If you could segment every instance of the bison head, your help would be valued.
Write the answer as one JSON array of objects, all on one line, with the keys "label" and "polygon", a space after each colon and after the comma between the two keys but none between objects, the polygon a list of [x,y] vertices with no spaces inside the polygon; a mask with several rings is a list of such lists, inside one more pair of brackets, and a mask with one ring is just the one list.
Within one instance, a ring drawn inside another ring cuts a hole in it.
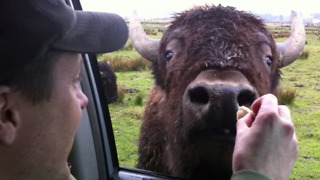
[{"label": "bison head", "polygon": [[242,11],[238,11],[231,7],[213,6],[205,6],[201,8],[193,9],[177,14],[160,41],[148,38],[141,27],[140,23],[135,20],[130,21],[130,35],[134,46],[140,54],[152,62],[153,66],[153,72],[156,82],[154,87],[150,94],[140,134],[139,157],[138,167],[190,179],[198,177],[216,179],[230,179],[232,172],[231,167],[236,131],[236,112],[239,106],[250,106],[257,97],[267,93],[276,93],[280,74],[279,68],[290,64],[298,57],[304,46],[305,40],[305,33],[304,26],[297,13],[292,12],[292,29],[290,37],[283,43],[277,44],[261,20],[253,15]]}]

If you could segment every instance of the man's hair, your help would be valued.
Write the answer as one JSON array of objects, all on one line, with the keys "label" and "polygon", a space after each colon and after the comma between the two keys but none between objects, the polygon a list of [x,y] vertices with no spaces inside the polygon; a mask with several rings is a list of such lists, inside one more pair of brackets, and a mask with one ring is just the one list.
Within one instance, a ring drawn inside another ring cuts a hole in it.
[{"label": "man's hair", "polygon": [[21,93],[23,97],[30,101],[34,104],[38,103],[44,100],[49,100],[51,96],[53,85],[54,87],[53,71],[58,59],[64,53],[63,51],[49,50],[38,58],[34,60],[30,63],[20,72],[16,72],[15,76],[9,79],[4,82],[0,82],[0,85],[8,86],[14,89],[14,91]]}]

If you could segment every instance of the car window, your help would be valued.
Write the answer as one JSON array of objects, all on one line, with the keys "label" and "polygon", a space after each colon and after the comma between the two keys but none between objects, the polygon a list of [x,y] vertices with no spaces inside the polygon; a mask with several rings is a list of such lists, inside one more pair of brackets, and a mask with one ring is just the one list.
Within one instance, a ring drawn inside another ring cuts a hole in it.
[{"label": "car window", "polygon": [[[119,165],[118,157],[116,148],[115,137],[116,131],[113,131],[114,128],[111,123],[111,117],[108,105],[115,102],[119,97],[108,98],[116,95],[108,93],[113,90],[109,87],[113,85],[109,83],[115,79],[109,79],[110,76],[113,77],[114,73],[110,71],[110,66],[107,64],[101,64],[102,60],[99,60],[99,54],[83,54],[83,64],[81,68],[81,88],[88,98],[89,102],[88,106],[83,112],[80,126],[76,135],[73,147],[68,160],[70,166],[71,172],[76,179],[81,179],[85,180],[98,179],[102,180],[109,179],[166,179],[170,178],[156,173],[136,169],[132,167]],[[71,6],[78,10],[82,9],[80,1],[76,0],[65,0]]]},{"label": "car window", "polygon": [[[108,102],[108,108],[109,108],[112,125],[118,156],[120,166],[132,168],[136,167],[138,155],[137,150],[139,130],[146,100],[147,94],[152,84],[152,77],[150,69],[150,63],[142,58],[135,52],[134,52],[129,40],[125,46],[120,51],[104,54],[98,54],[96,55],[104,89],[104,93]],[[111,12],[115,12],[111,7],[113,3],[108,6],[106,5],[110,2],[100,1],[81,1],[82,7],[85,10],[94,10]],[[107,10],[102,8],[107,6]],[[136,62],[131,63],[131,59]]]}]

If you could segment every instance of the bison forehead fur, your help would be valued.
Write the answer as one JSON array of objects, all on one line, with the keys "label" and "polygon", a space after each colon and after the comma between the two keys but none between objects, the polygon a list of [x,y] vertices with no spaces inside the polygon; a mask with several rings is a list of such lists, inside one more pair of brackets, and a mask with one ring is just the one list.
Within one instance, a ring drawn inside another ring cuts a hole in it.
[{"label": "bison forehead fur", "polygon": [[[213,7],[205,6],[205,7],[190,10],[177,14],[172,24],[165,33],[162,38],[160,46],[160,50],[158,56],[158,60],[153,63],[153,71],[157,84],[165,89],[168,79],[171,79],[170,72],[178,70],[191,72],[195,75],[205,68],[235,68],[242,71],[248,77],[252,77],[251,81],[264,82],[269,83],[267,91],[269,91],[277,86],[279,77],[279,70],[277,66],[278,56],[275,43],[272,37],[261,20],[251,14],[235,10],[232,6],[226,8],[221,6]],[[261,49],[262,44],[268,45],[271,51],[270,54],[262,54]],[[178,40],[179,49],[171,49],[167,46],[174,40]],[[171,50],[174,51],[174,57],[172,61],[166,59],[166,53]],[[272,66],[267,68],[263,58],[268,56],[272,61]],[[265,76],[271,73],[272,78],[270,82],[266,82]],[[264,76],[257,76],[260,70],[264,71]],[[265,93],[266,87],[257,87]],[[183,80],[183,82],[190,83]]]},{"label": "bison forehead fur", "polygon": [[257,97],[267,93],[275,93],[280,76],[278,65],[279,57],[276,43],[260,19],[246,12],[238,11],[231,7],[213,6],[206,6],[199,8],[193,9],[176,14],[175,18],[161,39],[157,56],[146,53],[148,57],[158,57],[152,61],[153,71],[156,82],[149,95],[140,133],[139,144],[139,158],[137,167],[188,179],[230,179],[232,172],[231,167],[236,129],[236,112],[239,105],[249,106]]}]

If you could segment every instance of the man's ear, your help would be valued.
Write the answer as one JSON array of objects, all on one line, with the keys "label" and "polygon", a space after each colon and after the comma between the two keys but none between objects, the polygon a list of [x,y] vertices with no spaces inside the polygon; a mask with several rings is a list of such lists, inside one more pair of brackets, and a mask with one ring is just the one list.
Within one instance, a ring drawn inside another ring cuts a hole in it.
[{"label": "man's ear", "polygon": [[11,106],[13,104],[10,102],[12,99],[12,93],[13,93],[11,88],[4,86],[0,86],[0,146],[3,145],[8,145],[12,144],[15,138],[17,131],[17,119],[16,115],[17,115],[14,111]]}]

